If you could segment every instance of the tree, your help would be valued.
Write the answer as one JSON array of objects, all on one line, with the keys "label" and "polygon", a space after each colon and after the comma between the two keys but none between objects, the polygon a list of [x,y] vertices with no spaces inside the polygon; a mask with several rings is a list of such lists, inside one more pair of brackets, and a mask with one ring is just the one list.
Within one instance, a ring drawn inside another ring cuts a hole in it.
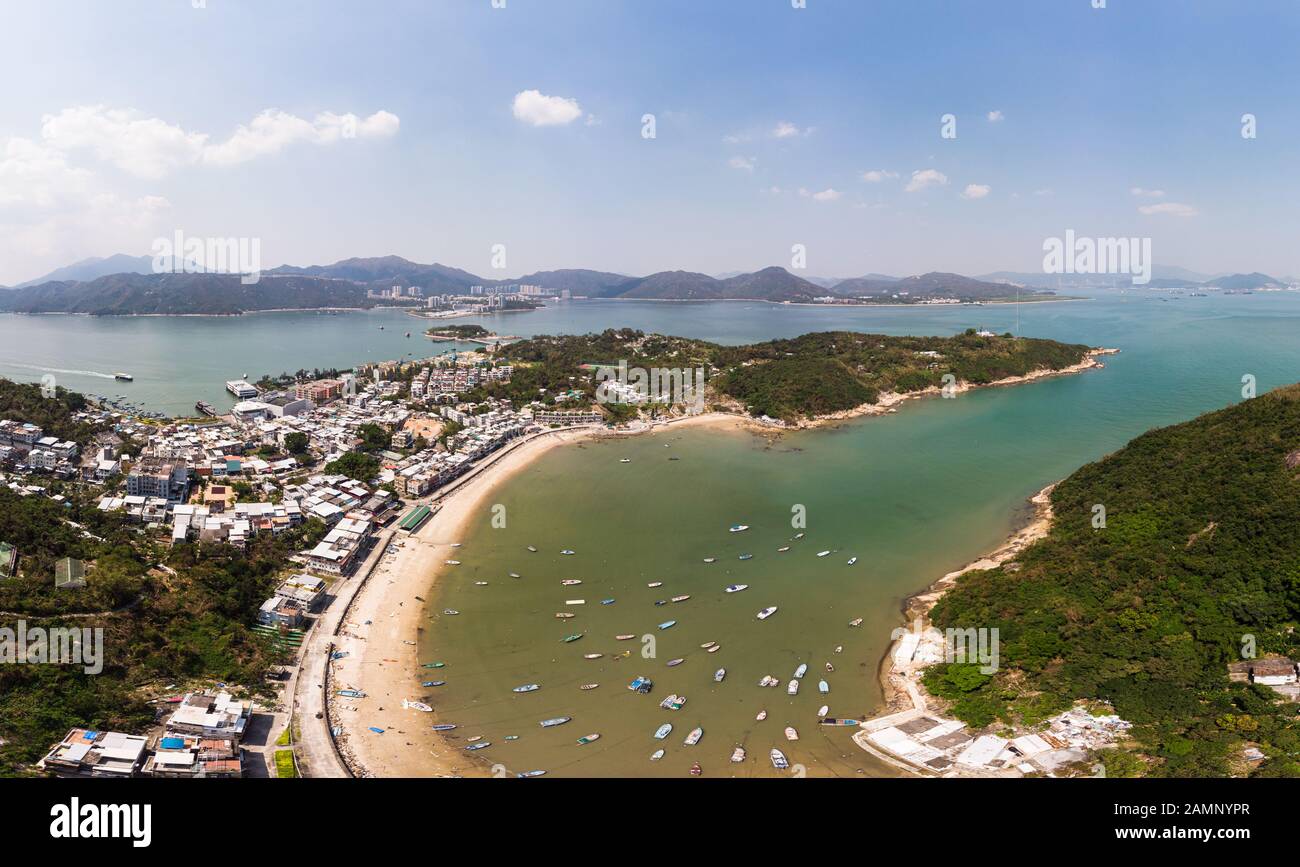
[{"label": "tree", "polygon": [[341,474],[362,482],[368,482],[377,476],[381,468],[380,461],[374,456],[356,452],[351,452],[327,464],[324,469],[327,474]]},{"label": "tree", "polygon": [[300,432],[293,432],[286,435],[284,444],[286,451],[293,455],[298,455],[306,453],[309,445],[309,438],[307,434]]}]

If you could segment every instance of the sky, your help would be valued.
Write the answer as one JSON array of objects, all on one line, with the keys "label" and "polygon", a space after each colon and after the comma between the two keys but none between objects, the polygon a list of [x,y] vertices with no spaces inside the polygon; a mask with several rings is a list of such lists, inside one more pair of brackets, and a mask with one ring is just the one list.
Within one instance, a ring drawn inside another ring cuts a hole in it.
[{"label": "sky", "polygon": [[[1299,6],[1291,0],[600,0],[314,0],[35,0],[6,0],[0,112],[0,285],[21,282],[85,257],[148,253],[159,236],[258,238],[264,266],[323,264],[350,257],[394,254],[499,278],[550,268],[582,267],[636,274],[679,269],[716,274],[791,263],[795,244],[806,249],[806,274],[820,276],[1042,270],[1044,240],[1065,235],[1151,238],[1154,261],[1211,274],[1259,270],[1279,277],[1300,274],[1297,151],[1300,143]],[[1245,114],[1254,115],[1254,137],[1242,136]],[[945,136],[944,115],[955,116],[955,136]]]}]

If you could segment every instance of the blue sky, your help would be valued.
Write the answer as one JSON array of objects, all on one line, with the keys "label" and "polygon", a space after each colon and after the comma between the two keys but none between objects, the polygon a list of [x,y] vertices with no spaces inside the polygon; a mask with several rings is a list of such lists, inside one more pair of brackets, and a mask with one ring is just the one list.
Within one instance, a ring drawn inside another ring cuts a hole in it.
[{"label": "blue sky", "polygon": [[[792,244],[808,246],[808,273],[826,276],[1041,269],[1043,240],[1071,229],[1082,235],[1152,237],[1155,261],[1210,272],[1260,269],[1281,276],[1300,273],[1295,159],[1300,136],[1300,77],[1293,71],[1300,7],[1286,0],[1108,0],[1103,10],[1086,0],[809,0],[803,10],[784,0],[508,0],[504,10],[482,0],[365,3],[211,0],[198,10],[187,0],[72,2],[9,3],[0,126],[0,283],[19,282],[84,256],[146,252],[160,235],[258,237],[264,264],[306,264],[392,253],[499,277],[554,267],[588,267],[635,273],[678,268],[713,273],[789,263]],[[1242,139],[1240,117],[1258,117],[1258,138]],[[940,117],[957,116],[957,138],[940,138]],[[491,268],[494,244],[506,246],[506,271]],[[643,139],[641,117],[656,116],[657,136]],[[517,117],[517,94],[541,94]]]}]

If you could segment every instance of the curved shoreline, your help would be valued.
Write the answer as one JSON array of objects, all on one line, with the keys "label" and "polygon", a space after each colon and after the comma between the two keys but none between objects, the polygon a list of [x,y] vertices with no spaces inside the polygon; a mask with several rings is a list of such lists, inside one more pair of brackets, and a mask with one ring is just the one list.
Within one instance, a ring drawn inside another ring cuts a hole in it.
[{"label": "curved shoreline", "polygon": [[[438,511],[416,532],[404,538],[391,564],[377,566],[366,587],[359,591],[342,635],[349,639],[340,644],[350,655],[334,663],[333,681],[364,691],[366,698],[344,701],[328,695],[334,722],[343,728],[337,747],[357,776],[483,776],[497,770],[421,723],[441,722],[438,706],[430,715],[401,709],[401,701],[419,697],[418,679],[421,671],[417,645],[408,638],[423,631],[424,599],[448,567],[445,562],[474,519],[485,517],[482,505],[488,495],[554,447],[596,437],[618,437],[693,426],[724,426],[755,433],[777,433],[865,416],[896,412],[899,402],[938,394],[937,388],[903,395],[800,426],[768,425],[737,414],[718,411],[635,425],[623,431],[594,426],[546,431],[514,443],[447,489],[419,502],[434,505]],[[959,384],[957,391],[1035,381],[1103,366],[1099,357],[1119,350],[1094,348],[1080,363],[1058,370],[1045,369],[983,385]],[[907,600],[910,604],[949,584],[961,573],[991,560],[983,557],[963,569],[945,576]],[[1011,546],[1031,528],[1024,528],[992,556],[1012,556]],[[371,725],[386,728],[383,736],[367,730]],[[885,684],[886,703],[891,699],[891,684]],[[893,655],[892,646],[881,665]]]}]

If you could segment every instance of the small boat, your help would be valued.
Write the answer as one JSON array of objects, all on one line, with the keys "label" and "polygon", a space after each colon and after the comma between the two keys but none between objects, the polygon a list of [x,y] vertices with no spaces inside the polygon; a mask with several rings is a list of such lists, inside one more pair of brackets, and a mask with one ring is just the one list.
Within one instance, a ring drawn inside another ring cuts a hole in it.
[{"label": "small boat", "polygon": [[433,712],[433,708],[423,702],[403,700],[402,705],[404,709],[411,709],[423,712],[429,713]]},{"label": "small boat", "polygon": [[805,532],[799,532],[793,537],[791,537],[795,540],[797,540],[801,539],[805,536]]},{"label": "small boat", "polygon": [[518,579],[522,576],[518,573],[512,572],[508,575],[513,579]]},{"label": "small boat", "polygon": [[667,735],[671,733],[673,726],[669,723],[665,723],[656,729],[653,735],[654,738],[661,740],[667,737]]},{"label": "small boat", "polygon": [[783,753],[778,749],[773,748],[770,752],[770,760],[774,768],[779,770],[783,770],[789,767],[788,761]]},{"label": "small boat", "polygon": [[659,624],[658,629],[663,630],[670,628],[676,624],[676,620],[669,620]]},{"label": "small boat", "polygon": [[655,607],[662,606],[668,604],[667,600],[658,600],[654,602]]},{"label": "small boat", "polygon": [[788,552],[790,550],[790,546],[784,546],[777,549],[777,552],[780,553]]},{"label": "small boat", "polygon": [[576,616],[574,613],[568,612],[557,612],[554,616],[558,619],[570,619]]},{"label": "small boat", "polygon": [[697,727],[692,729],[683,742],[685,746],[692,746],[698,744],[704,733],[702,727]]},{"label": "small boat", "polygon": [[371,731],[378,734],[384,734],[386,730],[376,727],[372,726],[368,728]]},{"label": "small boat", "polygon": [[604,655],[601,653],[589,653],[583,655],[583,658],[589,660],[593,660],[601,658]]},{"label": "small boat", "polygon": [[700,645],[700,649],[708,649],[716,645],[716,642],[712,641],[708,641]]},{"label": "small boat", "polygon": [[735,533],[742,532],[748,530],[750,526],[741,524],[737,524],[730,527],[728,532]]},{"label": "small boat", "polygon": [[691,599],[690,595],[680,595],[671,598],[670,602],[677,603],[681,602]]},{"label": "small boat", "polygon": [[567,605],[585,605],[585,599],[572,599],[570,600],[566,600],[565,603]]},{"label": "small boat", "polygon": [[454,730],[457,726],[453,724],[440,724],[432,726],[432,731],[447,731]]},{"label": "small boat", "polygon": [[856,627],[860,626],[864,619],[860,617],[849,622],[849,627]]},{"label": "small boat", "polygon": [[771,606],[762,610],[757,615],[758,620],[765,620],[778,610],[776,606]]},{"label": "small boat", "polygon": [[445,662],[432,662],[430,663],[423,664],[423,668],[439,669],[445,667]]},{"label": "small boat", "polygon": [[715,673],[714,678],[715,682],[721,683],[725,679],[726,673],[725,668],[719,668]]},{"label": "small boat", "polygon": [[577,740],[577,745],[584,745],[598,740],[600,737],[600,733],[593,733],[582,737]]},{"label": "small boat", "polygon": [[847,565],[851,566],[856,564],[858,560],[858,557],[854,556],[847,561]]},{"label": "small boat", "polygon": [[610,605],[615,603],[615,599],[611,598],[601,600],[600,605]]},{"label": "small boat", "polygon": [[535,691],[540,688],[539,684],[528,684],[513,688],[512,692],[521,693],[525,693]]},{"label": "small boat", "polygon": [[508,741],[515,741],[519,739],[519,735],[508,735],[503,738],[503,740]]},{"label": "small boat", "polygon": [[444,561],[446,565],[456,566],[461,565],[461,561],[452,559],[448,559]]},{"label": "small boat", "polygon": [[759,687],[774,687],[779,685],[779,680],[770,674],[764,676],[759,682]]},{"label": "small boat", "polygon": [[828,661],[825,665],[825,670],[829,673],[834,673],[834,666]]},{"label": "small boat", "polygon": [[567,723],[571,721],[571,717],[564,716],[555,718],[547,719],[540,722],[540,726],[544,728],[556,727]]},{"label": "small boat", "polygon": [[861,721],[856,719],[832,718],[828,717],[820,720],[820,724],[824,726],[848,727],[861,725]]},{"label": "small boat", "polygon": [[702,767],[698,762],[694,762],[690,768],[689,773],[693,776],[698,776],[702,775]]},{"label": "small boat", "polygon": [[755,720],[758,721],[764,721],[767,717],[767,712],[764,708],[756,715]]},{"label": "small boat", "polygon": [[458,548],[462,546],[462,543],[457,542],[455,543],[449,543],[449,546],[453,548]]},{"label": "small boat", "polygon": [[731,593],[740,592],[748,588],[749,585],[745,584],[730,584],[725,589],[725,593]]},{"label": "small boat", "polygon": [[721,649],[721,645],[715,645],[714,647],[708,648],[706,652],[710,653],[714,653]]},{"label": "small boat", "polygon": [[426,681],[421,683],[423,687],[437,687],[441,686],[446,685],[447,681]]},{"label": "small boat", "polygon": [[752,559],[753,555],[750,553],[744,553],[740,555],[739,554],[738,559],[742,561],[746,561]]},{"label": "small boat", "polygon": [[823,550],[815,555],[820,558],[827,556],[832,552],[829,550]]},{"label": "small boat", "polygon": [[130,374],[123,372],[114,372],[114,379],[120,381],[126,381],[128,382],[133,381],[134,377]]},{"label": "small boat", "polygon": [[488,582],[486,581],[478,581],[474,582],[475,586],[488,586]]},{"label": "small boat", "polygon": [[819,693],[824,695],[829,693],[829,687],[828,683],[824,680],[820,680],[818,684]]},{"label": "small boat", "polygon": [[572,586],[579,585],[583,582],[579,579],[565,579],[560,582],[562,586]]},{"label": "small boat", "polygon": [[472,744],[464,748],[468,751],[475,751],[479,750],[484,749],[491,746],[491,742],[481,742],[479,743]]},{"label": "small boat", "polygon": [[799,738],[797,731],[794,727],[788,726],[784,729],[784,733],[788,741],[797,741]]},{"label": "small boat", "polygon": [[480,735],[468,737],[467,742],[474,743],[482,740],[484,736]]},{"label": "small boat", "polygon": [[630,463],[632,459],[628,458],[622,458],[618,460],[621,463]]},{"label": "small boat", "polygon": [[573,550],[569,549],[565,549],[560,551],[561,555],[571,556],[577,553]]},{"label": "small boat", "polygon": [[675,667],[679,665],[684,662],[684,658],[676,658],[667,662],[667,667]]},{"label": "small boat", "polygon": [[802,679],[806,674],[808,667],[806,663],[801,663],[796,669],[793,676],[798,679]]},{"label": "small boat", "polygon": [[529,778],[540,777],[548,773],[544,770],[531,770],[529,771],[521,772],[516,776],[519,778]]},{"label": "small boat", "polygon": [[817,716],[820,718],[824,718],[828,715],[829,709],[829,705],[823,705],[818,709]]},{"label": "small boat", "polygon": [[716,557],[708,557],[703,559],[703,562],[707,564],[716,563]]},{"label": "small boat", "polygon": [[787,693],[792,696],[797,695],[799,688],[799,680],[793,679],[787,684]]},{"label": "small boat", "polygon": [[679,710],[683,707],[687,700],[686,696],[680,696],[676,694],[672,694],[665,698],[660,704],[660,708],[671,710]]},{"label": "small boat", "polygon": [[657,582],[651,582],[647,584],[647,588],[656,588],[662,586],[663,582],[659,581]]},{"label": "small boat", "polygon": [[833,651],[837,654],[842,653],[843,649],[843,645],[837,645]]},{"label": "small boat", "polygon": [[350,698],[365,698],[367,694],[362,691],[353,689],[342,689],[336,692],[340,696]]},{"label": "small boat", "polygon": [[730,761],[733,763],[742,763],[745,759],[745,751],[743,747],[738,746],[733,752]]},{"label": "small boat", "polygon": [[591,690],[598,688],[599,684],[597,683],[591,683],[589,684],[584,684],[580,686],[580,690],[586,691]]},{"label": "small boat", "polygon": [[527,548],[528,552],[536,553],[538,549],[532,545],[528,545]]},{"label": "small boat", "polygon": [[567,636],[562,639],[562,642],[569,643],[581,639],[585,633],[578,633]]},{"label": "small boat", "polygon": [[643,694],[648,694],[651,690],[653,686],[653,680],[644,676],[637,676],[628,684],[628,689]]},{"label": "small boat", "polygon": [[444,609],[443,615],[454,616],[459,615],[460,612],[458,610],[447,608],[449,609]]},{"label": "small boat", "polygon": [[637,637],[633,634],[620,634],[615,636],[617,640],[622,641],[635,639],[633,638]]}]

